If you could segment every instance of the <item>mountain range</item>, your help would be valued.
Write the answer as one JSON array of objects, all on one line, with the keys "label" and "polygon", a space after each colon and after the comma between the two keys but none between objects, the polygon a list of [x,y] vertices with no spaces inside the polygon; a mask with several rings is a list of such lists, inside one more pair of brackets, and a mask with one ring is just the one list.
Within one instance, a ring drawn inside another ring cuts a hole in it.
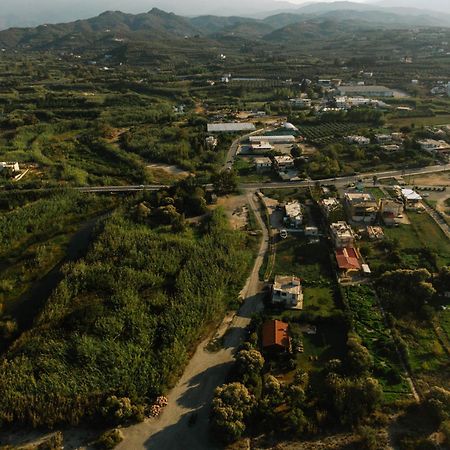
[{"label": "mountain range", "polygon": [[39,49],[56,48],[82,48],[84,42],[90,45],[101,40],[107,49],[109,42],[120,42],[128,40],[162,41],[191,37],[211,38],[215,39],[230,36],[248,39],[255,38],[284,42],[296,34],[314,37],[329,36],[340,29],[353,31],[366,28],[384,28],[389,29],[415,27],[450,27],[450,15],[411,8],[386,8],[374,5],[348,2],[310,4],[287,12],[282,12],[260,19],[236,16],[225,17],[213,15],[208,15],[191,18],[165,12],[156,8],[146,13],[132,14],[115,11],[107,11],[95,17],[67,23],[41,25],[35,28],[12,28],[0,32],[0,46],[5,48],[20,47]]}]

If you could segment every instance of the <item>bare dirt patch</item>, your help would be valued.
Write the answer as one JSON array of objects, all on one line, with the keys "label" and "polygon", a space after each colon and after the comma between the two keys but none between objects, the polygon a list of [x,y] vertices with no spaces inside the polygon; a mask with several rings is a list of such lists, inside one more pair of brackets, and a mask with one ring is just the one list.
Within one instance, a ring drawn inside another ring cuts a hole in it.
[{"label": "bare dirt patch", "polygon": [[222,197],[218,199],[217,206],[223,207],[230,221],[232,228],[236,230],[241,230],[246,228],[248,221],[248,211],[247,200],[245,195],[240,195],[238,196],[232,196]]},{"label": "bare dirt patch", "polygon": [[176,166],[166,164],[158,163],[153,163],[146,166],[146,168],[150,175],[154,183],[169,183],[183,179],[189,177],[191,173]]},{"label": "bare dirt patch", "polygon": [[450,186],[450,172],[439,172],[441,173],[430,174],[416,175],[408,177],[406,175],[404,178],[405,181],[412,184],[422,186],[420,185],[427,186]]}]

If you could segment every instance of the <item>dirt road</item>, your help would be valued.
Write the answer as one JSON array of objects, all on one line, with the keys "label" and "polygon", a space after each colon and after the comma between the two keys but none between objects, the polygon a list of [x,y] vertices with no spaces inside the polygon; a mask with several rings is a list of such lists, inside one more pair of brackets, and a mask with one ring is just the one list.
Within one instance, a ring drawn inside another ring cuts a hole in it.
[{"label": "dirt road", "polygon": [[[253,193],[247,195],[249,205],[253,210],[263,232],[263,236],[253,269],[241,294],[245,302],[232,321],[228,324],[222,348],[216,352],[210,352],[205,349],[210,339],[209,338],[200,344],[178,383],[168,395],[169,404],[159,419],[150,419],[143,423],[123,429],[125,440],[116,448],[120,450],[162,449],[167,450],[211,450],[216,447],[209,441],[208,430],[209,407],[215,388],[224,382],[227,374],[233,362],[233,353],[244,337],[252,315],[263,308],[262,298],[263,286],[258,275],[265,254],[268,248],[268,232],[260,216]],[[189,426],[189,419],[194,412],[198,413],[195,425]]]}]

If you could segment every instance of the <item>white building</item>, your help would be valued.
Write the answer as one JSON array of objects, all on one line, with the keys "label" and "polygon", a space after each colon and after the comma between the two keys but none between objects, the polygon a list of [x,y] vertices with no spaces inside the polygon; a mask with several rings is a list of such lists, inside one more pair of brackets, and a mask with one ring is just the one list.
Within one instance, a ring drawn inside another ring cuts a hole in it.
[{"label": "white building", "polygon": [[443,140],[426,139],[418,142],[420,146],[423,151],[432,152],[434,152],[442,150],[446,150],[450,149],[450,144]]},{"label": "white building", "polygon": [[422,203],[422,198],[418,193],[411,189],[402,189],[401,191],[401,195],[403,199],[405,207],[408,210],[413,210],[422,209],[423,207]]},{"label": "white building", "polygon": [[343,221],[339,221],[330,225],[330,230],[331,236],[333,243],[336,248],[344,248],[353,246],[355,241],[355,237],[352,229],[350,225]]},{"label": "white building", "polygon": [[300,279],[294,276],[284,276],[276,275],[272,289],[272,303],[278,305],[282,305],[286,307],[295,307],[299,309],[303,309],[303,293]]},{"label": "white building", "polygon": [[370,139],[364,136],[352,135],[353,136],[348,136],[343,139],[347,142],[347,143],[360,145],[362,146],[366,146],[370,144]]},{"label": "white building", "polygon": [[338,93],[342,96],[353,96],[376,97],[394,97],[394,92],[393,90],[383,86],[369,85],[343,85],[338,88]]},{"label": "white building", "polygon": [[8,170],[13,173],[21,172],[20,171],[20,167],[18,162],[0,162],[0,171],[4,170]]},{"label": "white building", "polygon": [[249,140],[251,144],[258,144],[262,142],[265,142],[273,144],[291,144],[295,143],[295,137],[292,135],[273,135],[271,136],[251,136],[250,135]]},{"label": "white building", "polygon": [[267,152],[273,150],[274,147],[268,142],[259,142],[261,143],[257,143],[251,144],[250,149],[255,153],[262,153]]},{"label": "white building", "polygon": [[295,107],[304,108],[310,108],[312,105],[312,100],[308,98],[293,98],[295,99],[290,99],[291,104]]},{"label": "white building", "polygon": [[210,148],[213,149],[218,146],[218,141],[216,137],[212,136],[208,136],[205,140],[206,145]]},{"label": "white building", "polygon": [[295,228],[299,228],[303,223],[303,216],[301,204],[297,201],[293,201],[285,204],[285,213],[284,222],[291,227]]},{"label": "white building", "polygon": [[402,215],[404,209],[404,205],[401,201],[390,199],[381,199],[380,204],[380,212],[381,218],[386,225],[394,225],[398,216]]}]

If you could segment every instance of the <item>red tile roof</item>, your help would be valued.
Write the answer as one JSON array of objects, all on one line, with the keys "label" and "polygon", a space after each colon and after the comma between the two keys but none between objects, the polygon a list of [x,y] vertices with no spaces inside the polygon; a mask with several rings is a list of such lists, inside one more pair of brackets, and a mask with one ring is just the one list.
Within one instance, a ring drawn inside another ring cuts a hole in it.
[{"label": "red tile roof", "polygon": [[346,247],[348,248],[338,249],[335,252],[336,258],[338,265],[339,269],[344,270],[361,270],[362,267],[359,258],[357,251],[352,247]]},{"label": "red tile roof", "polygon": [[281,321],[275,320],[268,320],[263,324],[262,331],[262,344],[263,348],[274,346],[278,346],[283,347],[288,349],[290,346],[290,338],[288,334],[288,329],[289,325]]}]

